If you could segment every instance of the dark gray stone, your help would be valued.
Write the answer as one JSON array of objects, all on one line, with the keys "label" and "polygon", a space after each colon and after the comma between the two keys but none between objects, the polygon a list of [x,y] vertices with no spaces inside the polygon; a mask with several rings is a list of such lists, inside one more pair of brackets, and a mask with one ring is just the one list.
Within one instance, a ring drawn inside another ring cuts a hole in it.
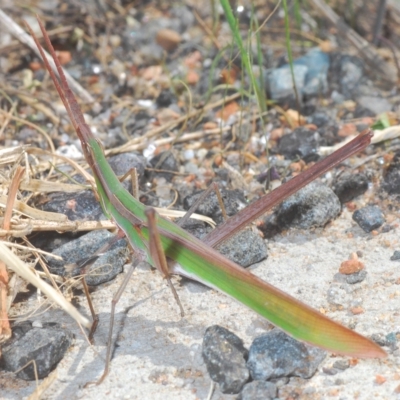
[{"label": "dark gray stone", "polygon": [[350,365],[350,364],[349,360],[345,359],[341,360],[338,360],[333,363],[333,367],[337,369],[342,371],[348,369]]},{"label": "dark gray stone", "polygon": [[111,167],[117,176],[123,176],[132,169],[136,169],[138,176],[142,176],[144,172],[146,162],[143,156],[138,155],[134,153],[123,153],[110,157],[108,160]]},{"label": "dark gray stone", "polygon": [[332,376],[337,374],[339,371],[339,370],[333,367],[323,367],[323,369],[322,369],[325,374],[330,375]]},{"label": "dark gray stone", "polygon": [[364,269],[361,270],[352,274],[346,275],[345,274],[345,279],[347,283],[352,284],[360,283],[361,282],[365,279],[367,275],[367,271]]},{"label": "dark gray stone", "polygon": [[66,193],[60,192],[48,194],[49,201],[45,203],[41,208],[45,211],[54,212],[64,214],[72,221],[81,220],[93,220],[97,221],[107,219],[104,215],[101,207],[94,194],[91,190],[83,190],[85,191],[74,193]]},{"label": "dark gray stone", "polygon": [[370,336],[370,339],[376,343],[380,346],[382,346],[382,347],[387,345],[387,341],[386,336],[382,333],[375,333]]},{"label": "dark gray stone", "polygon": [[[231,216],[235,215],[238,211],[247,206],[246,200],[242,191],[238,190],[227,190],[223,188],[220,191],[227,215]],[[223,218],[221,208],[216,194],[213,190],[199,205],[195,213],[197,213],[211,217],[214,221],[218,224],[223,222]],[[192,195],[187,196],[183,201],[183,206],[185,210],[188,210],[197,200],[204,191],[200,191]]]},{"label": "dark gray stone", "polygon": [[354,212],[352,218],[364,231],[368,233],[380,227],[385,221],[384,215],[381,210],[378,206],[366,206]]},{"label": "dark gray stone", "polygon": [[159,171],[154,171],[150,173],[150,177],[155,175],[159,177],[162,177],[169,181],[174,177],[174,174],[166,172],[167,171],[179,172],[179,165],[174,155],[171,151],[167,152],[162,152],[157,155],[151,159],[150,163],[152,168],[153,168]]},{"label": "dark gray stone", "polygon": [[288,228],[293,227],[303,229],[308,229],[312,227],[323,227],[331,220],[337,217],[341,210],[341,205],[339,199],[329,187],[316,182],[312,182],[292,196],[284,201],[271,216],[267,217],[263,223],[259,227],[263,232],[265,237],[268,238]]},{"label": "dark gray stone", "polygon": [[162,108],[170,106],[172,103],[176,103],[177,102],[177,98],[175,94],[169,89],[163,89],[160,93],[156,100],[156,103],[158,107]]},{"label": "dark gray stone", "polygon": [[334,59],[331,67],[330,72],[332,83],[337,84],[339,92],[343,94],[346,100],[352,98],[353,94],[357,89],[364,75],[364,65],[363,61],[359,58],[354,56],[338,54],[338,55],[333,57]]},{"label": "dark gray stone", "polygon": [[397,336],[396,332],[392,332],[388,334],[382,333],[375,333],[371,335],[370,339],[376,343],[380,346],[386,346],[390,348],[393,351],[397,349]]},{"label": "dark gray stone", "polygon": [[333,185],[332,189],[338,197],[341,203],[345,203],[352,200],[358,196],[366,192],[368,188],[368,179],[366,175],[362,173],[355,174],[347,173],[343,173],[339,178]]},{"label": "dark gray stone", "polygon": [[[38,376],[39,380],[45,378],[56,366],[70,346],[73,340],[73,334],[56,323],[43,323],[41,328],[35,327],[34,329],[30,320],[13,327],[13,336],[2,348],[3,365],[6,370],[13,372],[23,367],[30,361],[35,361]],[[16,374],[18,377],[25,380],[35,380],[34,365],[30,364]]]},{"label": "dark gray stone", "polygon": [[251,377],[255,380],[268,380],[274,378],[279,378],[285,376],[297,376],[303,378],[311,378],[320,364],[326,356],[326,352],[322,350],[297,341],[278,329],[273,330],[256,338],[250,347],[247,365],[250,371]]},{"label": "dark gray stone", "polygon": [[212,380],[218,383],[222,392],[228,394],[234,394],[239,393],[244,385],[249,379],[249,372],[246,366],[246,361],[248,352],[240,338],[228,330],[217,325],[207,328],[203,340],[202,353],[208,372]]},{"label": "dark gray stone", "polygon": [[237,400],[274,400],[277,396],[277,387],[274,383],[270,382],[262,381],[253,381],[246,384],[237,398]]},{"label": "dark gray stone", "polygon": [[330,116],[326,113],[322,111],[317,111],[311,115],[307,118],[307,122],[315,125],[319,128],[334,124],[334,122]]},{"label": "dark gray stone", "polygon": [[303,127],[299,127],[294,130],[290,133],[285,135],[280,139],[278,149],[280,154],[283,154],[286,158],[293,159],[298,157],[308,162],[312,161],[316,161],[320,158],[317,151],[320,141],[320,135],[318,131],[313,130]]},{"label": "dark gray stone", "polygon": [[400,251],[396,250],[395,250],[393,254],[390,258],[390,260],[394,261],[399,260],[400,260]]},{"label": "dark gray stone", "polygon": [[394,156],[391,163],[387,169],[382,183],[382,188],[390,194],[400,194],[400,152],[396,152]]},{"label": "dark gray stone", "polygon": [[[63,258],[63,262],[52,258],[47,259],[50,272],[63,276],[75,276],[83,273],[82,268],[65,269],[66,265],[74,264],[84,262],[89,256],[89,258],[102,246],[115,236],[106,230],[100,230],[91,232],[67,243],[52,252],[54,254]],[[127,259],[127,241],[124,239],[119,239],[107,252],[100,256],[85,270],[86,274],[86,282],[90,285],[95,286],[113,279],[117,274],[121,273],[124,265]]]},{"label": "dark gray stone", "polygon": [[259,234],[252,229],[247,229],[239,232],[223,243],[217,248],[218,251],[232,261],[244,267],[247,267],[263,260],[268,256],[266,243],[260,236]]}]

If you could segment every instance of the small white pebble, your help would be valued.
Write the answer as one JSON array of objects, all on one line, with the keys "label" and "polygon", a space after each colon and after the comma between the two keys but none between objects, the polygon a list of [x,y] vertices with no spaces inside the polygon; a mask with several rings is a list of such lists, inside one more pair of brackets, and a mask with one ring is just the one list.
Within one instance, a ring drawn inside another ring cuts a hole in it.
[{"label": "small white pebble", "polygon": [[42,322],[38,320],[36,320],[32,322],[32,327],[35,328],[43,328]]},{"label": "small white pebble", "polygon": [[142,107],[147,108],[151,108],[153,105],[154,104],[153,101],[149,100],[141,99],[137,101],[137,104]]},{"label": "small white pebble", "polygon": [[97,64],[93,64],[92,66],[92,70],[95,75],[96,73],[96,75],[101,73],[102,71],[102,70],[101,66]]},{"label": "small white pebble", "polygon": [[151,160],[149,159],[153,158],[155,150],[156,150],[156,146],[154,144],[150,144],[147,148],[143,150],[143,155],[147,160]]},{"label": "small white pebble", "polygon": [[205,160],[204,159],[206,156],[208,152],[208,150],[203,148],[198,150],[196,155],[199,161]]},{"label": "small white pebble", "polygon": [[70,144],[72,145],[67,145],[61,146],[56,150],[56,154],[62,155],[68,158],[75,160],[83,158],[83,155],[74,144]]},{"label": "small white pebble", "polygon": [[194,151],[191,149],[189,149],[184,151],[184,156],[185,160],[190,160],[194,158]]}]

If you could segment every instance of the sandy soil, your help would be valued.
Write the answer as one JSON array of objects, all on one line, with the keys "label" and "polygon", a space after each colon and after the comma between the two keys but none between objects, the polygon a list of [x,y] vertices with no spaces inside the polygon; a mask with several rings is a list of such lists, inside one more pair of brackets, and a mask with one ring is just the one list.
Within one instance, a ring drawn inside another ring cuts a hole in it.
[{"label": "sandy soil", "polygon": [[[102,385],[83,388],[84,384],[99,377],[103,369],[111,298],[124,276],[96,291],[93,296],[101,322],[95,337],[96,344],[91,348],[86,342],[83,335],[70,318],[58,311],[37,318],[61,321],[76,334],[75,343],[56,369],[57,379],[46,391],[43,398],[56,399],[206,399],[211,383],[201,356],[202,335],[207,327],[213,324],[219,324],[231,330],[244,339],[247,347],[256,336],[271,328],[269,323],[244,307],[223,295],[191,281],[181,280],[178,291],[187,314],[181,319],[171,294],[158,274],[144,266],[137,270],[117,308],[117,322],[118,342],[108,377]],[[269,259],[250,268],[257,275],[318,309],[323,310],[331,317],[363,334],[400,332],[400,321],[397,309],[400,293],[400,286],[395,283],[400,276],[400,263],[389,259],[394,250],[400,248],[397,229],[376,235],[366,234],[352,221],[350,211],[344,210],[339,218],[324,229],[306,233],[291,231],[269,242]],[[280,389],[280,399],[297,393],[300,399],[337,398],[379,399],[400,398],[395,389],[400,393],[400,350],[396,350],[385,360],[360,360],[348,369],[333,376],[323,373],[323,367],[329,368],[340,357],[329,355],[311,380],[292,379]],[[368,273],[366,280],[355,285],[346,285],[348,292],[342,289],[336,275],[341,263],[354,251],[360,251]],[[35,389],[35,382],[27,385],[16,382],[10,375],[2,389],[1,398],[10,399],[29,395]],[[334,288],[343,307],[336,307],[328,302],[328,291]],[[232,399],[236,397],[222,394],[217,387],[212,399]],[[349,309],[355,305],[363,307],[364,312],[355,316]],[[82,308],[87,308],[82,298]]]}]

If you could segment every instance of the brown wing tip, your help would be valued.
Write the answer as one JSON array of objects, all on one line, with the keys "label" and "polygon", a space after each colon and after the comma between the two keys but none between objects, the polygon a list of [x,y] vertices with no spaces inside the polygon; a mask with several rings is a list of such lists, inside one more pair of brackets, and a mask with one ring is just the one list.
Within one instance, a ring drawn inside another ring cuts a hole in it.
[{"label": "brown wing tip", "polygon": [[368,343],[364,343],[358,346],[358,348],[351,351],[346,350],[342,351],[336,351],[335,353],[339,355],[357,358],[364,359],[381,358],[385,358],[388,356],[387,352],[374,342],[368,339],[363,337],[363,341]]}]

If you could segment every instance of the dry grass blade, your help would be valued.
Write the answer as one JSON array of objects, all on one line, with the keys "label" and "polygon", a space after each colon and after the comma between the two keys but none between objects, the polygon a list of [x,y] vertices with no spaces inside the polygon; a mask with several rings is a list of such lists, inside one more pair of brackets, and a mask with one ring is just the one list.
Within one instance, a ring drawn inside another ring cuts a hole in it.
[{"label": "dry grass blade", "polygon": [[[371,144],[375,144],[379,143],[383,141],[390,140],[400,137],[400,125],[394,125],[396,126],[391,126],[382,130],[374,130],[374,135],[371,141]],[[354,139],[354,135],[341,142],[333,146],[320,146],[318,153],[323,156],[326,156],[332,153],[342,147],[349,142]]]},{"label": "dry grass blade", "polygon": [[[13,222],[12,220],[11,229],[8,231],[0,228],[0,237],[5,236],[22,237],[34,232],[54,231],[61,232],[84,232],[102,229],[117,229],[114,223],[110,221],[70,221],[66,219],[61,221],[51,220],[36,220],[24,220]],[[54,214],[58,216],[63,214]]]},{"label": "dry grass blade", "polygon": [[[11,326],[8,317],[7,302],[9,278],[5,262],[0,262],[0,341],[7,339],[11,336]],[[9,231],[11,224],[12,211],[19,185],[23,175],[25,168],[18,166],[16,170],[9,189],[3,221],[2,227],[5,231]]]},{"label": "dry grass blade", "polygon": [[4,262],[5,264],[17,274],[32,284],[44,293],[53,301],[68,313],[71,317],[75,319],[77,323],[87,328],[90,328],[91,322],[77,311],[77,309],[73,306],[61,295],[52,287],[36,275],[35,274],[28,265],[21,261],[7,246],[0,242],[0,261]]},{"label": "dry grass blade", "polygon": [[6,165],[13,164],[20,158],[23,153],[29,146],[30,145],[24,145],[22,146],[18,146],[9,148],[1,149],[0,152],[0,166],[4,166]]},{"label": "dry grass blade", "polygon": [[16,196],[20,182],[25,171],[25,168],[19,166],[16,171],[12,180],[7,198],[4,217],[3,224],[3,229],[7,230],[10,229],[11,218],[14,204],[16,199]]},{"label": "dry grass blade", "polygon": [[[30,217],[36,219],[61,222],[66,221],[68,219],[66,215],[52,212],[48,212],[36,209],[29,206],[21,201],[15,200],[14,205],[14,211],[17,211],[22,214]],[[0,207],[6,207],[7,200],[7,196],[1,194],[0,199]]]},{"label": "dry grass blade", "polygon": [[73,193],[81,191],[86,188],[82,185],[72,184],[68,184],[61,182],[57,182],[45,181],[36,179],[32,179],[27,182],[22,182],[20,186],[21,190],[43,193],[56,192]]}]

